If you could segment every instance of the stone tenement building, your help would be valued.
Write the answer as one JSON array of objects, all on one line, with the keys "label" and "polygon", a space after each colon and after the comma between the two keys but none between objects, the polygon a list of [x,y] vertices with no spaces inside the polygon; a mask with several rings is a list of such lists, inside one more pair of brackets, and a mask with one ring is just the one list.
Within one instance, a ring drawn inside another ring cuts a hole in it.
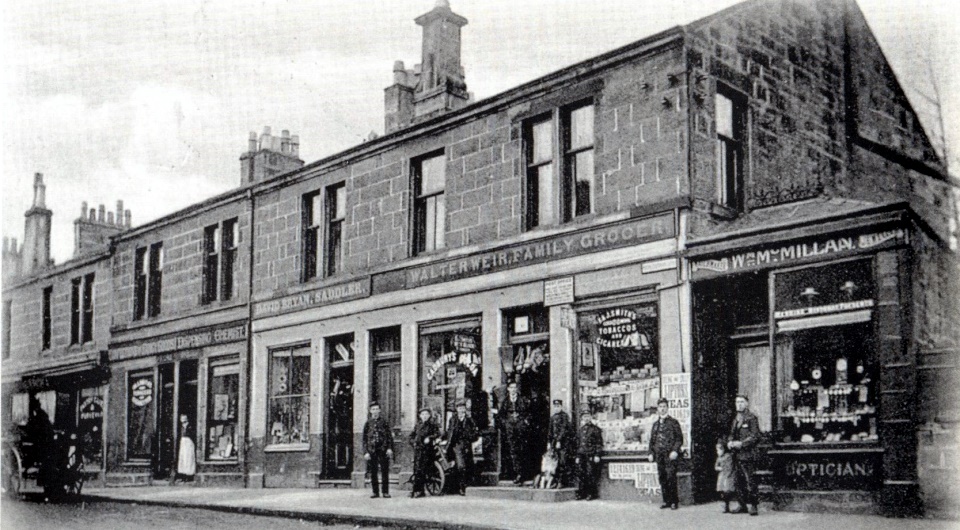
[{"label": "stone tenement building", "polygon": [[[657,399],[666,396],[685,433],[680,479],[682,502],[709,502],[715,493],[714,444],[729,433],[734,395],[747,394],[764,432],[764,459],[757,470],[764,497],[778,508],[957,515],[960,294],[956,243],[959,197],[854,1],[754,0],[660,33],[482,100],[472,100],[459,53],[467,21],[442,0],[415,22],[423,27],[422,63],[409,70],[398,61],[385,96],[385,135],[304,166],[297,136],[251,135],[237,189],[134,228],[127,213],[77,219],[77,255],[60,266],[49,261],[49,218],[40,177],[22,248],[4,243],[3,381],[5,426],[23,422],[32,406],[44,407],[58,428],[79,430],[87,441],[87,469],[106,484],[166,481],[174,463],[180,416],[187,415],[198,450],[198,482],[260,487],[365,484],[359,433],[374,399],[403,440],[423,406],[445,421],[461,399],[480,428],[475,485],[536,474],[552,399],[561,399],[573,417],[588,409],[604,431],[602,498],[656,499],[656,467],[646,461]],[[514,462],[503,449],[499,408],[507,381],[516,381],[527,404],[527,457]],[[398,442],[392,471],[403,484],[412,471],[410,448]]]}]

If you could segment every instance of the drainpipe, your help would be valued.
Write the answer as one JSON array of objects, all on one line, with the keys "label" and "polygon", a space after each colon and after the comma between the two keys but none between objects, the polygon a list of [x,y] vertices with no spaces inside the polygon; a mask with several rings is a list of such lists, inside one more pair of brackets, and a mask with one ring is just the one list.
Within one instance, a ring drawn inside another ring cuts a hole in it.
[{"label": "drainpipe", "polygon": [[248,452],[250,445],[250,438],[249,440],[252,403],[251,399],[252,395],[251,387],[253,350],[252,344],[253,290],[254,283],[253,276],[254,269],[253,265],[254,261],[255,210],[254,197],[252,188],[248,188],[247,193],[249,208],[248,274],[248,284],[247,307],[248,316],[246,324],[247,328],[246,355],[245,386],[246,418],[244,418],[243,441],[243,465],[245,486],[249,488],[249,471]]}]

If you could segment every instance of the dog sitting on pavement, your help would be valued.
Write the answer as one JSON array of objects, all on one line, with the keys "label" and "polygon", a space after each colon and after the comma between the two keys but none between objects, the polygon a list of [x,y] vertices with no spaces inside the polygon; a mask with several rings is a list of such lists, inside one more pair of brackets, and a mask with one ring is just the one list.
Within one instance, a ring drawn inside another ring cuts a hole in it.
[{"label": "dog sitting on pavement", "polygon": [[534,482],[534,487],[540,489],[548,489],[557,487],[557,470],[559,463],[557,455],[553,448],[549,448],[543,455],[541,463],[541,471]]}]

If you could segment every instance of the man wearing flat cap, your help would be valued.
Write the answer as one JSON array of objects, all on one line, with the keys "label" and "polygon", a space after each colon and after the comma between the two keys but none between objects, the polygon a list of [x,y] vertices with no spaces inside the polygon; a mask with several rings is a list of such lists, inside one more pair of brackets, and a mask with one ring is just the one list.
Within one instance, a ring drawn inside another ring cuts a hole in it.
[{"label": "man wearing flat cap", "polygon": [[679,462],[679,453],[683,443],[683,437],[679,422],[668,414],[669,402],[666,398],[660,398],[657,405],[658,417],[652,428],[650,443],[651,458],[657,463],[658,477],[662,492],[663,502],[661,509],[677,509],[679,503],[677,477],[677,470]]},{"label": "man wearing flat cap", "polygon": [[410,442],[414,450],[413,481],[413,490],[410,497],[423,497],[427,477],[434,465],[435,455],[434,443],[438,442],[439,434],[439,426],[431,419],[432,414],[430,408],[420,408],[419,415],[419,421],[410,436]]},{"label": "man wearing flat cap", "polygon": [[553,450],[556,454],[558,465],[558,487],[565,487],[571,483],[571,473],[573,469],[573,461],[575,457],[574,448],[576,444],[576,433],[569,416],[563,409],[563,401],[559,399],[553,399],[553,413],[550,419],[548,431],[548,451]]},{"label": "man wearing flat cap", "polygon": [[456,415],[450,418],[444,438],[447,444],[448,458],[455,459],[457,467],[455,484],[460,495],[465,495],[465,489],[472,475],[473,462],[472,445],[478,438],[478,432],[473,420],[467,413],[466,402],[461,400],[456,403]]},{"label": "man wearing flat cap", "polygon": [[368,470],[371,476],[372,498],[379,498],[382,485],[383,498],[390,498],[389,489],[389,474],[390,460],[393,456],[393,439],[392,432],[386,421],[381,415],[381,408],[378,402],[371,402],[369,410],[371,415],[364,426],[362,438],[364,457],[368,464]]}]

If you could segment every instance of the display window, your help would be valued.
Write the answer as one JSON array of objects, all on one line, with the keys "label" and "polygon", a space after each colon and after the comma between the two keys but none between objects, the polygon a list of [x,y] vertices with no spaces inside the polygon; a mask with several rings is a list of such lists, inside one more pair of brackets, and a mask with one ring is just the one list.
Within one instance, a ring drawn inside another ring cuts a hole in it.
[{"label": "display window", "polygon": [[656,302],[640,301],[624,302],[609,307],[578,309],[577,314],[577,341],[580,407],[587,406],[603,431],[605,452],[634,452],[648,450],[651,427],[656,419],[656,405],[661,393],[661,376],[659,368],[658,309]]},{"label": "display window", "polygon": [[295,347],[272,350],[270,354],[270,362],[268,432],[270,445],[290,446],[309,443],[310,391],[310,358],[311,350],[309,344]]},{"label": "display window", "polygon": [[79,393],[77,427],[77,433],[81,440],[82,452],[85,466],[89,469],[97,469],[102,467],[103,421],[103,412],[105,389],[100,386],[81,389]]},{"label": "display window", "polygon": [[127,458],[131,460],[149,460],[152,455],[155,422],[156,418],[154,402],[155,398],[155,378],[152,370],[147,372],[138,372],[129,374],[127,385]]},{"label": "display window", "polygon": [[235,359],[212,362],[209,369],[207,403],[207,441],[206,456],[209,461],[237,460],[238,435],[239,373],[239,362]]},{"label": "display window", "polygon": [[774,273],[774,289],[777,354],[777,405],[781,443],[869,443],[878,441],[877,420],[878,395],[875,356],[874,285],[871,259],[860,259],[828,265]]},{"label": "display window", "polygon": [[444,426],[455,411],[456,401],[466,400],[467,407],[478,427],[486,426],[486,398],[482,392],[481,320],[477,317],[420,325],[421,382],[421,407],[428,407],[433,413],[433,417],[442,420]]}]

